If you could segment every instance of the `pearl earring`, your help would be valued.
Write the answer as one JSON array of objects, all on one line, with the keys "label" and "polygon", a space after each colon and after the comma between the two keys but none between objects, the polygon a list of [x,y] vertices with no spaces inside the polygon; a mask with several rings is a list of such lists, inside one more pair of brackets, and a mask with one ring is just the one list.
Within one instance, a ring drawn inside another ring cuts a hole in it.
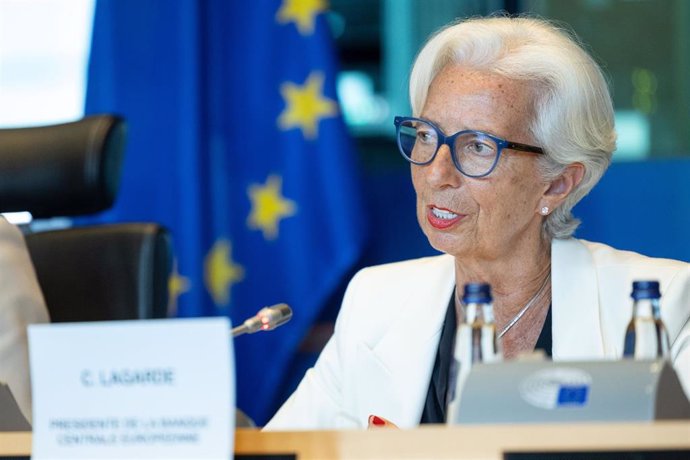
[{"label": "pearl earring", "polygon": [[549,207],[545,206],[543,207],[542,207],[540,211],[542,215],[548,215],[549,211]]}]

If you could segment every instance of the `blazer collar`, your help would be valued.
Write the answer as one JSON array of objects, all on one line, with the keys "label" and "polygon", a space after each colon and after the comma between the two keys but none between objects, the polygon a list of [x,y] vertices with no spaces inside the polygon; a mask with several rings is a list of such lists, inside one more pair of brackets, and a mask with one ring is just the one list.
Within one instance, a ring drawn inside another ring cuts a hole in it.
[{"label": "blazer collar", "polygon": [[552,351],[554,360],[583,360],[604,357],[604,349],[600,310],[599,289],[597,271],[591,252],[580,240],[572,239],[554,239],[552,245],[552,334],[553,340]]}]

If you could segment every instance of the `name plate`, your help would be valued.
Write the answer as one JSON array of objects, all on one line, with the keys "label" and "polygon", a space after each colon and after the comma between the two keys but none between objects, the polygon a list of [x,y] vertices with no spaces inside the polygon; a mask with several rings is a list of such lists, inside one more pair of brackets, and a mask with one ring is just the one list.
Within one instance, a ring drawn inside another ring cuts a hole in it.
[{"label": "name plate", "polygon": [[33,459],[133,458],[206,459],[228,459],[232,456],[234,436],[234,367],[229,319],[225,318],[199,318],[138,321],[48,324],[28,326],[33,399]]}]

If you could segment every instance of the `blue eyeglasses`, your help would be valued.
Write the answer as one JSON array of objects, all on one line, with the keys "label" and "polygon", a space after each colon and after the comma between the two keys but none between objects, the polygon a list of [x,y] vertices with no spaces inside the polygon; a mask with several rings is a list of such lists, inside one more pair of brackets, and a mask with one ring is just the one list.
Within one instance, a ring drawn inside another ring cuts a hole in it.
[{"label": "blue eyeglasses", "polygon": [[449,147],[454,165],[463,174],[469,177],[478,178],[487,176],[495,169],[503,149],[509,149],[532,153],[543,154],[543,149],[539,147],[508,141],[481,131],[469,130],[461,131],[449,136],[445,135],[442,130],[429,121],[418,118],[397,116],[394,120],[396,130],[397,144],[401,153],[406,160],[417,165],[426,165],[432,162],[441,146],[445,144]]}]

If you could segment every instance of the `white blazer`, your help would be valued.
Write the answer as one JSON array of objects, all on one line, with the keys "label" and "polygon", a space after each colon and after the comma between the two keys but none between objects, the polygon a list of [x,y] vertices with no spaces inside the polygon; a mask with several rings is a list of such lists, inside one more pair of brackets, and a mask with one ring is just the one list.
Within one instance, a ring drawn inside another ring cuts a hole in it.
[{"label": "white blazer", "polygon": [[[277,430],[365,428],[370,414],[385,417],[402,428],[411,428],[419,423],[429,383],[447,307],[455,285],[454,258],[448,254],[362,269],[350,282],[335,327],[335,331],[313,368],[308,371],[296,390],[264,429]],[[621,357],[626,326],[632,314],[631,286],[633,280],[651,279],[660,281],[662,317],[669,331],[672,345],[672,359],[686,392],[690,393],[690,264],[673,260],[648,258],[632,252],[619,251],[605,245],[573,239],[555,240],[552,245],[552,352],[554,360],[581,360],[616,359]]]},{"label": "white blazer", "polygon": [[48,322],[48,312],[22,235],[18,229],[0,216],[0,381],[8,384],[23,414],[30,422],[32,414],[27,335],[26,329],[29,324]]}]

